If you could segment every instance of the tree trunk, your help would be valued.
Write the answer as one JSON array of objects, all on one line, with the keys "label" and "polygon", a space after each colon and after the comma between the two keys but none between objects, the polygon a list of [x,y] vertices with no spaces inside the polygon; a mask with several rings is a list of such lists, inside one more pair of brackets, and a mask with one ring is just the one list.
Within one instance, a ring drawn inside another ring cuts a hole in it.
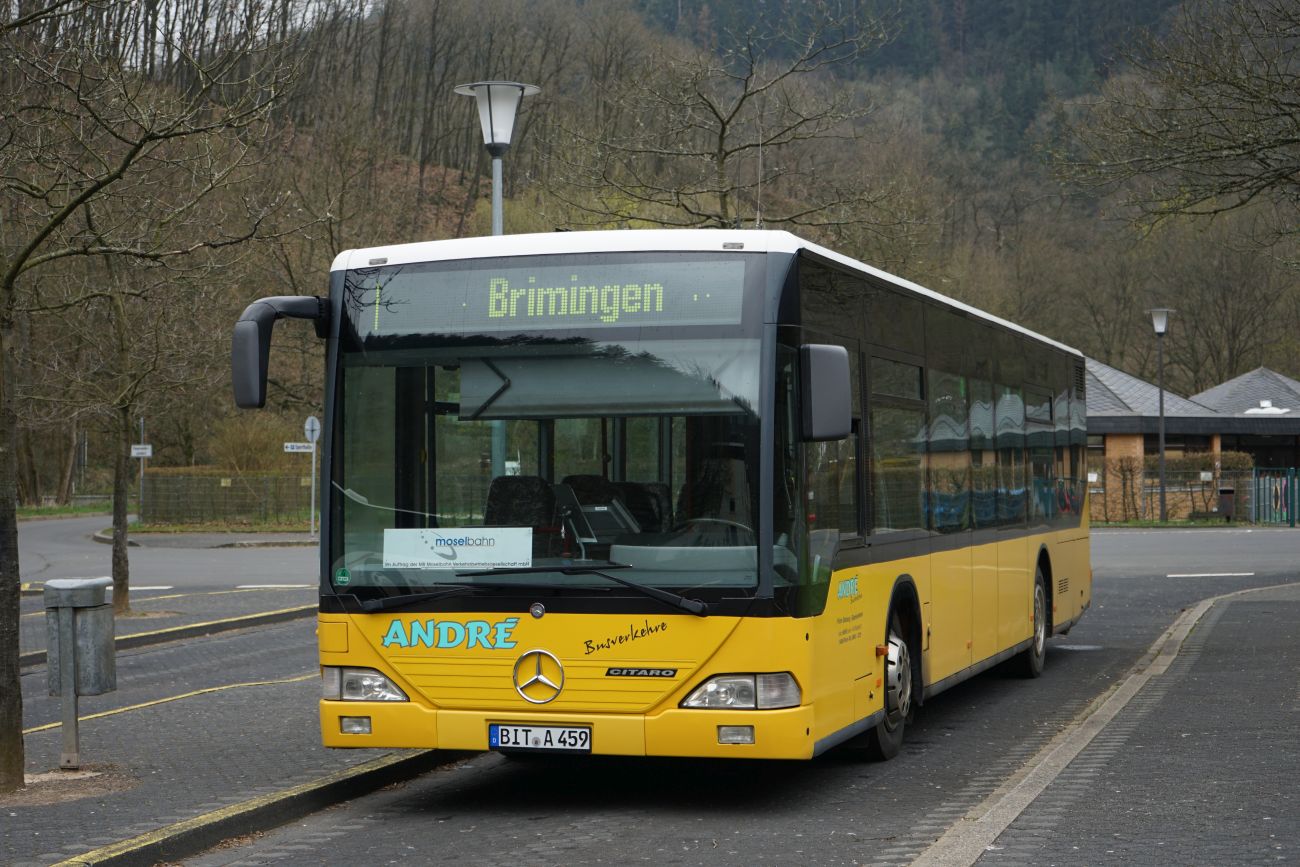
[{"label": "tree trunk", "polygon": [[14,446],[16,422],[11,395],[12,372],[9,347],[12,337],[10,324],[0,325],[0,794],[23,787],[25,758],[22,730],[23,715],[19,663],[19,630],[20,584],[16,516],[16,464]]},{"label": "tree trunk", "polygon": [[31,430],[25,429],[18,432],[15,452],[17,463],[18,502],[30,506],[42,506],[42,492],[39,469],[37,465],[32,443],[33,437]]},{"label": "tree trunk", "polygon": [[67,432],[64,455],[57,494],[57,502],[61,505],[68,505],[72,503],[73,485],[78,456],[79,432],[76,422],[67,426]]},{"label": "tree trunk", "polygon": [[128,502],[131,478],[129,454],[132,442],[132,418],[131,405],[118,407],[119,443],[115,450],[113,489],[113,523],[111,568],[113,581],[113,597],[114,613],[120,615],[129,613],[128,513]]}]

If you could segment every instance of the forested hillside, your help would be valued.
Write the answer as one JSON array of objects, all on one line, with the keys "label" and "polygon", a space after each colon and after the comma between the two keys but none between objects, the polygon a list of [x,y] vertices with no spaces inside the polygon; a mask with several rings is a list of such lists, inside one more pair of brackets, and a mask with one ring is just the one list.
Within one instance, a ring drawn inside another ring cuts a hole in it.
[{"label": "forested hillside", "polygon": [[[1177,132],[1141,130],[1165,116],[1141,98],[1179,95],[1177,78],[1213,80],[1212,51],[1224,52],[1223,68],[1262,69],[1273,94],[1231,116],[1248,130],[1294,143],[1297,23],[1288,3],[1091,0],[706,2],[683,0],[270,0],[265,2],[5,3],[2,90],[3,324],[20,499],[65,498],[75,486],[101,485],[144,419],[158,465],[223,464],[247,469],[285,459],[266,445],[293,438],[303,416],[321,408],[321,346],[307,328],[283,327],[277,342],[269,415],[235,415],[227,391],[230,323],[254,296],[323,293],[330,260],[346,247],[487,233],[488,166],[472,101],[453,95],[454,84],[497,77],[540,84],[542,93],[525,101],[506,163],[507,232],[589,227],[732,226],[786,228],[1039,330],[1140,376],[1154,376],[1154,344],[1144,310],[1157,304],[1178,308],[1167,345],[1171,386],[1188,394],[1262,364],[1298,376],[1295,144],[1260,155],[1224,153],[1232,128],[1206,129],[1210,160],[1183,174],[1177,160],[1195,158],[1188,141],[1150,164],[1125,149],[1144,137],[1176,142]],[[1236,159],[1226,175],[1273,173],[1259,188],[1208,188],[1215,160]],[[1212,17],[1253,8],[1262,24],[1202,45],[1196,39],[1233,25]]]},{"label": "forested hillside", "polygon": [[[1102,80],[1119,65],[1120,54],[1141,30],[1160,29],[1165,15],[1177,4],[1172,0],[1145,0],[1141,2],[1058,0],[1005,0],[889,3],[885,0],[860,0],[834,7],[878,18],[888,28],[888,41],[836,72],[843,77],[860,79],[901,77],[956,82],[979,90],[980,124],[996,152],[1006,157],[1022,149],[1024,134],[1053,99],[1069,98],[1095,91]],[[691,0],[638,0],[637,7],[662,30],[707,46],[718,46],[726,33],[782,29],[791,21],[823,15],[823,4],[747,2],[709,4]],[[965,126],[957,116],[939,119],[956,134]]]}]

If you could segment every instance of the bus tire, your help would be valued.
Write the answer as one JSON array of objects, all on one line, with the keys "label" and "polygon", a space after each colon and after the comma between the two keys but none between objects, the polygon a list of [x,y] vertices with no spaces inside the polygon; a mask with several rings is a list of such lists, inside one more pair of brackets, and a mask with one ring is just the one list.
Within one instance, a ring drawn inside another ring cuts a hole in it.
[{"label": "bus tire", "polygon": [[1036,570],[1033,609],[1033,620],[1030,646],[1019,655],[1019,671],[1026,678],[1037,678],[1043,673],[1046,653],[1046,641],[1048,630],[1048,618],[1047,607],[1048,603],[1047,582],[1040,563]]},{"label": "bus tire", "polygon": [[891,612],[887,642],[886,667],[884,681],[884,718],[868,733],[866,746],[870,757],[877,760],[888,760],[897,755],[901,749],[906,723],[913,718],[915,705],[914,689],[917,683],[914,659],[907,642],[900,618],[896,612]]}]

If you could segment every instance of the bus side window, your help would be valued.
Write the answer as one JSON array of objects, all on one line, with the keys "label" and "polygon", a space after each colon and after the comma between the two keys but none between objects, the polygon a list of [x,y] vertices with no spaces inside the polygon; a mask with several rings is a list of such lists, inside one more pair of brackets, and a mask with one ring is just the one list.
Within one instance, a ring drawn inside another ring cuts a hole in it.
[{"label": "bus side window", "polygon": [[923,508],[924,486],[925,411],[920,408],[876,404],[871,410],[871,460],[873,500],[873,533],[897,530],[922,529],[926,526]]},{"label": "bus side window", "polygon": [[806,461],[808,476],[808,492],[807,515],[810,529],[837,529],[841,535],[854,535],[859,533],[857,492],[858,488],[857,444],[860,420],[855,418],[851,435],[844,440],[806,443]]}]

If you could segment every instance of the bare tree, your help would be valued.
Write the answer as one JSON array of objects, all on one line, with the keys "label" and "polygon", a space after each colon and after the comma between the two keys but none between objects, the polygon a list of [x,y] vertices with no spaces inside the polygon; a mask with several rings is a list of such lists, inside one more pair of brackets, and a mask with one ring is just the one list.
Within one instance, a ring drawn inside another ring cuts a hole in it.
[{"label": "bare tree", "polygon": [[1295,274],[1278,257],[1259,250],[1257,239],[1263,224],[1274,224],[1275,216],[1256,207],[1224,216],[1209,225],[1173,225],[1165,227],[1151,262],[1151,283],[1164,305],[1178,309],[1171,319],[1167,348],[1171,387],[1185,394],[1196,393],[1262,365],[1274,347],[1291,339],[1288,328],[1278,326],[1288,304],[1296,297]]},{"label": "bare tree", "polygon": [[878,197],[856,185],[840,184],[830,148],[809,146],[841,138],[844,150],[852,151],[853,125],[871,110],[861,97],[829,80],[830,69],[849,62],[886,38],[882,23],[834,14],[829,5],[810,12],[806,29],[767,33],[752,31],[730,40],[730,46],[718,54],[678,45],[669,56],[647,56],[623,79],[600,79],[609,71],[602,66],[589,70],[585,88],[568,107],[568,120],[557,120],[547,132],[547,180],[552,193],[569,206],[575,223],[677,226],[733,226],[743,219],[757,225],[818,227],[868,221]]},{"label": "bare tree", "polygon": [[[216,227],[191,235],[198,204],[246,165],[261,126],[293,78],[293,69],[272,44],[283,3],[263,4],[249,1],[210,6],[189,3],[149,5],[121,2],[59,7],[53,16],[0,31],[0,49],[8,60],[0,72],[0,193],[7,218],[0,230],[0,491],[0,792],[23,785],[22,707],[18,667],[19,566],[17,549],[14,372],[17,313],[27,282],[42,269],[78,257],[119,257],[152,262],[238,242],[256,229],[225,236]],[[163,167],[169,168],[154,187],[140,180],[129,197],[117,202],[117,191]]]},{"label": "bare tree", "polygon": [[1177,16],[1167,37],[1146,39],[1129,57],[1131,74],[1114,76],[1105,84],[1100,100],[1081,106],[1082,118],[1073,125],[1070,149],[1057,154],[1059,165],[1074,179],[1087,185],[1122,184],[1126,201],[1152,220],[1175,214],[1216,214],[1262,200],[1286,204],[1294,216],[1283,225],[1295,231],[1294,212],[1300,205],[1300,71],[1300,6],[1290,0],[1191,0]]}]

